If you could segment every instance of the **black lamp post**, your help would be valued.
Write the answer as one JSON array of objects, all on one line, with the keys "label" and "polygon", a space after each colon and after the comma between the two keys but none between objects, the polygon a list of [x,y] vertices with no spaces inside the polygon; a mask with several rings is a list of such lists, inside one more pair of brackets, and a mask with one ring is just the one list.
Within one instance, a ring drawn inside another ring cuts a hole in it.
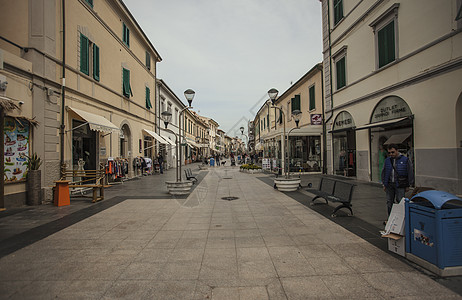
[{"label": "black lamp post", "polygon": [[181,181],[180,173],[179,168],[179,164],[178,147],[179,149],[178,137],[176,133],[171,130],[167,128],[169,123],[171,122],[172,117],[172,113],[168,111],[165,111],[161,113],[161,116],[165,126],[165,129],[162,129],[168,132],[173,134],[175,137],[175,142],[176,148],[175,146],[176,154],[176,181],[179,182]]},{"label": "black lamp post", "polygon": [[248,148],[248,137],[245,133],[244,135],[244,127],[240,127],[241,134],[245,136],[246,138],[246,142]]},{"label": "black lamp post", "polygon": [[[179,131],[179,141],[182,141],[182,130],[184,130],[184,119],[183,121],[182,115],[184,111],[189,109],[193,107],[191,105],[195,95],[195,93],[192,89],[188,89],[184,92],[185,98],[186,98],[188,102],[188,106],[182,109],[179,114],[179,119],[180,117],[179,124],[180,126]],[[179,165],[180,181],[181,179],[181,171],[182,161],[181,163],[182,157],[182,147],[180,147],[179,154],[179,158],[180,162]]]}]

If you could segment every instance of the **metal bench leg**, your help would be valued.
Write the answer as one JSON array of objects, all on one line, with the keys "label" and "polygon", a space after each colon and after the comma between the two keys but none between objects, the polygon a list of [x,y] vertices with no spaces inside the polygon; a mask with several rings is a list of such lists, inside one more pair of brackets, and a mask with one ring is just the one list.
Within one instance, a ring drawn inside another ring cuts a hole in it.
[{"label": "metal bench leg", "polygon": [[353,216],[353,212],[350,204],[346,204],[344,203],[336,207],[333,211],[331,215],[333,217],[337,217],[336,212],[342,208],[347,208],[350,212],[351,213],[350,216]]},{"label": "metal bench leg", "polygon": [[98,189],[97,187],[93,187],[92,190],[93,194],[93,198],[92,202],[95,203],[97,200],[97,189]]},{"label": "metal bench leg", "polygon": [[315,196],[312,200],[311,206],[312,205],[318,204],[313,202],[315,201],[315,200],[319,198],[321,198],[325,200],[326,202],[326,204],[328,204],[328,200],[323,198],[320,196]]}]

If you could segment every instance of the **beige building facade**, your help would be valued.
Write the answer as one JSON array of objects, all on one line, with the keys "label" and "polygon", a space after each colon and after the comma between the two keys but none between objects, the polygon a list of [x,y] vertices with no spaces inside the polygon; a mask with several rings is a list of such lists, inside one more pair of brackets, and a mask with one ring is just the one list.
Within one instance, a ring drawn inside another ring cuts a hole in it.
[{"label": "beige building facade", "polygon": [[[322,172],[323,164],[323,132],[322,119],[323,115],[322,64],[318,63],[276,99],[275,104],[279,109],[271,107],[270,99],[260,108],[253,122],[256,147],[256,151],[263,158],[270,158],[272,162],[272,169],[285,168],[283,153],[287,154],[286,163],[290,172]],[[298,119],[298,127],[296,121]]]},{"label": "beige building facade", "polygon": [[396,2],[392,1],[357,1],[323,0],[324,82],[327,128],[328,173],[343,176],[352,176],[362,180],[381,182],[380,174],[386,154],[385,149],[389,144],[397,144],[401,153],[408,156],[414,163],[416,186],[427,186],[458,194],[462,194],[462,84],[462,38],[461,1],[423,1],[413,0]]},{"label": "beige building facade", "polygon": [[[94,1],[90,0],[65,1],[65,8],[61,6],[63,2],[55,0],[38,1],[4,1],[2,16],[0,23],[0,35],[4,38],[0,42],[0,48],[16,63],[8,64],[4,68],[26,80],[13,97],[24,102],[22,113],[38,121],[39,125],[34,129],[30,141],[31,149],[43,158],[42,175],[42,185],[45,191],[45,200],[50,200],[52,196],[51,187],[60,176],[60,164],[65,165],[67,169],[98,169],[109,161],[120,163],[122,172],[110,176],[111,180],[136,176],[144,171],[134,163],[136,157],[153,157],[153,138],[146,130],[155,131],[156,64],[161,58],[123,2],[119,0]],[[11,198],[23,198],[24,188],[12,185],[4,191]],[[22,64],[27,66],[18,68]]]}]

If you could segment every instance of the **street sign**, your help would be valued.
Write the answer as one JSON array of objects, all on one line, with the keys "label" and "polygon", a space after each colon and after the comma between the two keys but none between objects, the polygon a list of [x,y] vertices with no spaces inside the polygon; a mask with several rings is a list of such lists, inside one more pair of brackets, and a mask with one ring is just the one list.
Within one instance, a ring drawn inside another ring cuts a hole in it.
[{"label": "street sign", "polygon": [[309,115],[311,116],[311,125],[322,125],[322,115],[320,114],[313,114]]}]

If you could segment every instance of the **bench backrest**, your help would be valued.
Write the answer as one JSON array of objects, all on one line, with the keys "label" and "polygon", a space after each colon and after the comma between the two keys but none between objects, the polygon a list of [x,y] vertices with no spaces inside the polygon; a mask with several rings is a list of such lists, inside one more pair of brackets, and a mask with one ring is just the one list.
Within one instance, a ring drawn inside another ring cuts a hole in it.
[{"label": "bench backrest", "polygon": [[353,187],[355,186],[352,184],[339,181],[336,181],[335,187],[333,195],[334,196],[346,201],[351,202]]},{"label": "bench backrest", "polygon": [[333,180],[325,178],[321,178],[321,181],[319,189],[322,192],[332,195],[334,191],[335,183],[337,183]]}]

